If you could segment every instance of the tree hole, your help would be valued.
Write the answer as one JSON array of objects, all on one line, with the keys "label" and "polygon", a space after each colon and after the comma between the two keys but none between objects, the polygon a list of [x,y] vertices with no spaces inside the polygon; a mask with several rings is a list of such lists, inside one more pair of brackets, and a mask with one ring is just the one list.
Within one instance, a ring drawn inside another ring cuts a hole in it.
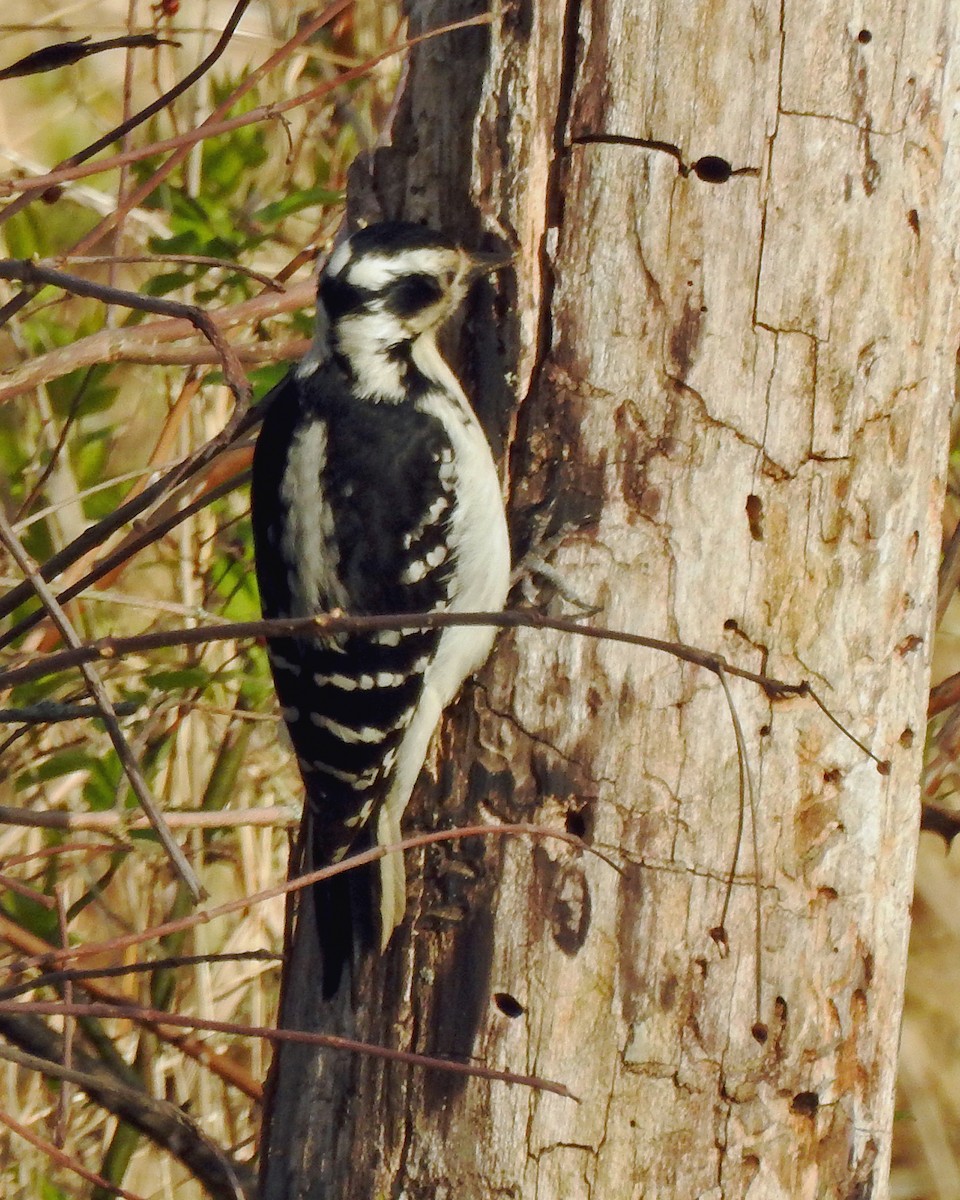
[{"label": "tree hole", "polygon": [[520,1017],[525,1012],[524,1008],[516,998],[510,994],[505,992],[498,992],[493,995],[494,1003],[501,1013],[509,1018],[514,1019]]},{"label": "tree hole", "polygon": [[796,1093],[792,1101],[791,1108],[794,1113],[802,1116],[811,1117],[815,1116],[819,1106],[819,1097],[816,1092],[808,1091]]},{"label": "tree hole", "polygon": [[704,182],[717,183],[726,182],[731,176],[733,169],[728,161],[718,156],[709,155],[700,158],[692,164],[691,168],[695,175]]}]

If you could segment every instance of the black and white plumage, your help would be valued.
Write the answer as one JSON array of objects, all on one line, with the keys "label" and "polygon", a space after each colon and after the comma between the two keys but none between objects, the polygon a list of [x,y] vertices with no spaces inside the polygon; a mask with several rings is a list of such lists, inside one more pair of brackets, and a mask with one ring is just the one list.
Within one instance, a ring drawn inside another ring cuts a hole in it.
[{"label": "black and white plumage", "polygon": [[[421,226],[392,222],[371,226],[351,236],[334,251],[319,280],[317,332],[311,351],[269,396],[253,464],[252,504],[257,570],[264,616],[304,616],[339,609],[349,614],[500,610],[509,586],[509,545],[500,485],[489,445],[463,390],[437,349],[436,332],[461,304],[475,278],[505,265],[508,257],[473,254]],[[490,653],[494,630],[455,626],[441,631],[393,631],[310,640],[274,637],[268,647],[278,697],[305,784],[313,867],[337,862],[353,850],[400,840],[400,822],[442,711]],[[395,854],[380,860],[378,919],[371,908],[372,884],[349,871],[317,889],[316,911],[324,961],[324,992],[335,993],[357,936],[386,943],[405,913],[406,895],[402,857]]]}]

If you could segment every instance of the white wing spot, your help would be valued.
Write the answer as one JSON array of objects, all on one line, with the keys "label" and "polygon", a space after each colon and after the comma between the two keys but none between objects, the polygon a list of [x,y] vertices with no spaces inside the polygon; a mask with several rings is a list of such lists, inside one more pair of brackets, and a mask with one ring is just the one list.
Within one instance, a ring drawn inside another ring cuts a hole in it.
[{"label": "white wing spot", "polygon": [[314,762],[306,768],[326,775],[348,784],[355,790],[360,791],[368,789],[376,783],[380,768],[375,766],[360,774],[338,770],[320,762]]},{"label": "white wing spot", "polygon": [[355,677],[339,673],[326,674],[316,673],[312,676],[314,682],[318,687],[331,686],[344,691],[352,691],[364,685]]},{"label": "white wing spot", "polygon": [[401,582],[409,584],[421,581],[428,572],[429,568],[424,558],[413,562],[406,567],[401,576]]},{"label": "white wing spot", "polygon": [[416,583],[420,581],[433,569],[440,565],[448,555],[449,549],[445,544],[439,544],[432,549],[422,558],[410,563],[401,575],[401,581],[405,583]]},{"label": "white wing spot", "polygon": [[402,686],[406,682],[407,676],[402,673],[396,672],[378,672],[375,678],[375,682],[377,687],[389,688]]},{"label": "white wing spot", "polygon": [[353,816],[344,820],[343,824],[350,828],[355,828],[364,824],[369,820],[374,806],[374,798],[369,798],[364,803],[357,813]]},{"label": "white wing spot", "polygon": [[370,639],[375,643],[386,646],[395,647],[399,645],[403,636],[402,632],[398,630],[383,630],[372,634]]},{"label": "white wing spot", "polygon": [[387,737],[389,730],[371,726],[350,727],[316,712],[311,712],[310,717],[311,722],[316,726],[326,730],[347,744],[375,744],[382,741]]},{"label": "white wing spot", "polygon": [[268,651],[270,660],[274,668],[284,672],[288,672],[296,678],[301,674],[301,666],[297,663],[271,651]]}]

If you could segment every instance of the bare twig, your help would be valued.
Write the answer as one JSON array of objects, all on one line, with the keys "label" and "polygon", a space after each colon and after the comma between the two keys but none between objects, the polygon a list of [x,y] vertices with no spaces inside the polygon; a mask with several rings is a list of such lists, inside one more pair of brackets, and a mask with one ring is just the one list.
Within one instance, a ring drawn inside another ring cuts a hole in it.
[{"label": "bare twig", "polygon": [[78,39],[55,43],[28,54],[0,71],[0,80],[45,72],[73,64],[85,58],[111,49],[124,48],[156,48],[162,45],[179,45],[180,43],[151,34],[136,34],[116,37],[94,42],[89,35]]},{"label": "bare twig", "polygon": [[46,972],[35,978],[4,988],[0,988],[0,1000],[8,1000],[41,988],[76,983],[83,985],[91,980],[125,977],[135,974],[142,974],[194,965],[224,962],[264,962],[274,964],[282,961],[283,955],[263,950],[173,956],[140,963],[130,963],[119,966],[55,971]]},{"label": "bare twig", "polygon": [[[237,410],[219,434],[142,490],[46,561],[39,569],[39,575],[45,580],[50,580],[102,543],[115,532],[181,483],[204,468],[235,441],[262,419],[262,406],[258,405],[255,409],[245,412]],[[26,582],[0,596],[0,619],[7,616],[32,596],[33,588]],[[18,634],[11,631],[0,640],[0,649]]]},{"label": "bare twig", "polygon": [[147,254],[112,254],[61,257],[51,260],[52,264],[58,267],[64,267],[68,262],[73,266],[86,265],[139,264],[154,264],[168,263],[189,265],[208,266],[248,277],[260,283],[266,288],[275,292],[283,292],[283,286],[274,277],[234,261],[205,255],[165,253]]},{"label": "bare twig", "polygon": [[111,954],[145,942],[182,932],[213,920],[304,888],[360,866],[374,862],[387,855],[438,843],[473,837],[501,837],[524,836],[562,841],[598,858],[615,870],[621,870],[606,855],[570,833],[526,823],[499,825],[475,825],[417,834],[390,845],[379,846],[344,859],[336,864],[312,871],[247,896],[228,901],[211,909],[199,910],[184,917],[169,921],[143,932],[127,934],[101,942],[65,948],[21,961],[20,968],[43,967],[100,955]]},{"label": "bare twig", "polygon": [[[248,1167],[235,1161],[204,1132],[196,1121],[176,1105],[153,1097],[146,1092],[122,1082],[99,1060],[77,1051],[75,1067],[68,1076],[97,1103],[141,1131],[180,1160],[197,1177],[215,1200],[240,1200],[253,1194],[253,1181]],[[26,1012],[0,1013],[0,1035],[40,1059],[36,1069],[53,1078],[64,1078],[67,1069],[62,1066],[62,1039],[42,1021]]]},{"label": "bare twig", "polygon": [[[195,873],[166,825],[120,727],[111,701],[97,673],[87,662],[80,667],[90,693],[101,710],[107,730],[131,786],[180,877],[197,901],[204,894]],[[31,584],[67,644],[76,650],[82,647],[81,641],[63,609],[52,594],[14,532],[0,505],[0,539]]]},{"label": "bare twig", "polygon": [[[194,514],[249,481],[250,471],[241,471],[205,493],[199,498],[150,525],[137,534],[127,538],[113,551],[102,559],[89,571],[57,595],[59,604],[65,604],[114,570],[141,550],[156,541]],[[40,609],[24,618],[0,637],[0,648],[5,647],[37,625],[43,619],[44,611]]]},{"label": "bare twig", "polygon": [[[230,1086],[237,1088],[257,1103],[262,1099],[262,1088],[241,1065],[209,1044],[189,1035],[175,1035],[154,1024],[148,1022],[144,1025],[161,1040],[172,1045]],[[0,914],[0,938],[9,945],[25,953],[44,959],[54,950],[51,945]],[[107,1003],[122,1005],[128,1000],[125,996],[112,990],[94,978],[88,978],[83,985],[84,992]],[[35,1044],[32,1048],[43,1053],[47,1052],[48,1046]],[[57,1059],[62,1058],[62,1043],[58,1043],[56,1054]]]},{"label": "bare twig", "polygon": [[[201,124],[200,129],[209,129],[223,118],[245,94],[251,90],[271,71],[287,59],[292,51],[337,17],[350,4],[351,0],[334,0],[317,17],[304,23],[291,38],[241,82]],[[201,134],[187,143],[182,143],[166,161],[142,184],[120,198],[114,212],[104,217],[94,229],[72,248],[78,255],[87,252],[122,219],[124,214],[151,194],[157,187],[188,155],[194,142],[202,139],[205,135]],[[320,95],[339,86],[353,74],[348,71],[322,88],[312,90]],[[290,100],[284,104],[268,106],[273,116],[295,106]],[[372,68],[372,62],[357,70],[357,78]]]},{"label": "bare twig", "polygon": [[0,671],[0,688],[5,688],[94,661],[178,645],[195,645],[213,641],[285,636],[326,636],[337,633],[365,633],[397,629],[439,629],[457,626],[482,626],[542,629],[637,646],[662,652],[716,673],[722,668],[732,675],[758,683],[770,697],[814,695],[808,684],[777,680],[728,663],[719,655],[679,643],[633,633],[584,624],[579,620],[549,617],[532,610],[519,609],[500,612],[472,613],[442,612],[349,616],[338,613],[301,618],[288,618],[241,622],[186,629],[157,631],[129,637],[105,637],[76,648],[53,653],[28,664]]},{"label": "bare twig", "polygon": [[[762,1013],[762,931],[761,906],[760,864],[756,801],[753,780],[745,738],[739,716],[729,685],[726,666],[721,666],[717,673],[727,702],[735,734],[740,782],[740,815],[738,821],[738,835],[737,848],[731,873],[731,884],[742,837],[744,795],[750,811],[754,865],[754,935],[755,939],[754,984],[754,1023],[752,1029],[753,1035],[760,1043],[766,1040],[767,1030],[761,1019]],[[724,903],[724,920],[729,897],[729,892]]]},{"label": "bare twig", "polygon": [[186,319],[211,343],[222,364],[225,378],[239,406],[247,406],[250,398],[250,387],[240,362],[213,319],[202,309],[182,302],[148,296],[84,279],[74,274],[65,272],[42,261],[26,260],[0,260],[0,278],[18,280],[32,286],[52,285],[75,294],[96,299],[108,304],[120,305],[133,310]]},{"label": "bare twig", "polygon": [[[56,1145],[62,1148],[66,1138],[69,1107],[72,1089],[70,1080],[62,1079],[58,1095],[54,1138]],[[54,886],[60,943],[63,947],[69,943],[69,931],[67,909],[63,892],[63,883],[58,881]],[[67,1016],[64,1020],[63,1035],[63,1066],[68,1069],[72,1068],[76,1020]],[[63,985],[63,998],[65,1003],[72,1004],[74,1000],[73,983],[68,978]]]},{"label": "bare twig", "polygon": [[[32,359],[0,374],[0,403],[12,399],[41,384],[79,369],[100,363],[123,361],[146,362],[177,362],[203,358],[195,344],[175,353],[163,349],[166,343],[197,336],[194,323],[181,317],[123,328],[106,329]],[[289,288],[283,293],[270,292],[240,303],[212,311],[212,318],[221,330],[244,324],[255,325],[268,318],[302,309],[314,303],[315,287],[312,281],[305,281]],[[280,361],[291,354],[287,347],[264,343],[264,350],[273,346],[273,354],[263,352],[256,361]],[[247,358],[255,358],[255,347],[246,347]],[[300,342],[294,344],[295,358],[303,352],[296,349]],[[218,355],[210,361],[220,361]]]},{"label": "bare twig", "polygon": [[[150,828],[147,817],[133,817],[123,812],[113,811],[79,813],[0,806],[0,825],[43,828],[73,831],[109,832],[116,830],[119,834]],[[164,818],[170,829],[209,829],[251,827],[290,828],[299,824],[299,816],[290,809],[278,805],[253,809],[213,811],[165,812]]]},{"label": "bare twig", "polygon": [[[99,1188],[128,1200],[145,1200],[142,1195],[130,1191],[110,1182],[100,1175],[85,1168],[76,1157],[67,1153],[51,1142],[37,1134],[4,1111],[0,1109],[0,1123],[41,1151],[54,1163],[74,1173]],[[0,1057],[7,1057],[10,1048],[0,1046]],[[32,1056],[23,1056],[26,1060]]]},{"label": "bare twig", "polygon": [[954,705],[960,702],[960,673],[956,673],[943,680],[931,689],[927,715],[929,719],[945,711]]},{"label": "bare twig", "polygon": [[938,628],[948,606],[960,583],[960,521],[958,521],[944,548],[943,555],[938,574],[938,590],[936,622]]},{"label": "bare twig", "polygon": [[[0,724],[46,724],[83,719],[103,719],[103,712],[93,703],[61,703],[54,701],[45,700],[29,706],[6,708],[0,708]],[[115,703],[114,710],[117,716],[129,716],[136,712],[140,706],[136,701]]]},{"label": "bare twig", "polygon": [[14,528],[18,525],[23,517],[29,510],[49,479],[60,469],[61,459],[69,433],[73,426],[80,408],[81,402],[88,388],[93,375],[92,366],[84,374],[79,386],[75,388],[66,414],[59,431],[56,442],[50,452],[48,461],[32,484],[29,492],[20,504],[13,518]]},{"label": "bare twig", "polygon": [[539,1077],[398,1050],[333,1035],[285,1029],[277,1029],[168,1013],[161,1010],[103,1004],[73,1004],[39,1001],[34,1002],[0,1001],[0,1013],[23,1015],[83,1016],[145,1020],[175,1027],[226,1033],[238,1036],[263,1038],[272,1042],[291,1042],[349,1051],[430,1069],[524,1086],[572,1099],[577,1099],[565,1085]]},{"label": "bare twig", "polygon": [[[221,37],[208,55],[180,81],[141,110],[80,151],[63,161],[58,167],[65,168],[79,165],[95,155],[101,150],[119,140],[134,128],[170,104],[210,69],[226,49],[240,19],[251,0],[239,0],[225,27]],[[32,200],[37,192],[45,190],[48,185],[39,181],[29,181],[29,185],[20,198],[9,205],[0,213],[0,223],[12,216]]]},{"label": "bare twig", "polygon": [[41,907],[51,911],[57,906],[55,900],[49,896],[27,885],[0,872],[0,887],[22,896]]},{"label": "bare twig", "polygon": [[[253,87],[307,37],[316,30],[313,23],[303,28],[239,86],[201,125],[180,135],[101,160],[94,164],[54,170],[47,174],[27,180],[11,179],[0,183],[0,193],[18,191],[26,187],[38,190],[95,174],[169,150],[175,151],[155,174],[133,193],[123,199],[124,209],[140,204],[185,157],[196,142],[256,123],[277,118],[286,112],[322,98],[343,85],[369,74],[380,62],[405,52],[420,43],[463,28],[490,24],[490,14],[483,14],[427,31],[383,52],[305,92],[282,101],[260,106],[233,118],[221,119],[236,103],[239,98]],[[103,237],[115,223],[116,214],[110,214],[76,246],[76,253],[81,254]],[[336,15],[327,10],[320,23],[326,23]],[[7,213],[6,208],[0,215],[0,223]],[[346,6],[342,3],[336,6],[338,10]]]}]

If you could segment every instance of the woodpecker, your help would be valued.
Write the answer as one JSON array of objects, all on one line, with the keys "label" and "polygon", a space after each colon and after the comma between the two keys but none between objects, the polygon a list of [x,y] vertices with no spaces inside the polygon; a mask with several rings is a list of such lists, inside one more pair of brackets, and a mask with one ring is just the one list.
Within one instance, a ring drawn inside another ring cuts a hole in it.
[{"label": "woodpecker", "polygon": [[[301,617],[338,610],[350,615],[501,610],[510,578],[510,551],[501,487],[489,444],[465,393],[436,345],[439,328],[459,309],[475,279],[508,265],[509,255],[470,252],[448,238],[419,225],[386,221],[355,232],[335,249],[319,277],[316,334],[306,357],[271,391],[253,459],[252,512],[257,574],[264,617]],[[495,630],[462,626],[436,630],[412,630],[268,640],[268,653],[278,698],[304,783],[311,869],[337,862],[353,851],[400,840],[400,823],[441,713],[490,654]],[[402,855],[390,854],[364,878],[350,871],[314,888],[325,996],[335,995],[357,945],[378,940],[383,949],[406,912],[406,889]]]}]

